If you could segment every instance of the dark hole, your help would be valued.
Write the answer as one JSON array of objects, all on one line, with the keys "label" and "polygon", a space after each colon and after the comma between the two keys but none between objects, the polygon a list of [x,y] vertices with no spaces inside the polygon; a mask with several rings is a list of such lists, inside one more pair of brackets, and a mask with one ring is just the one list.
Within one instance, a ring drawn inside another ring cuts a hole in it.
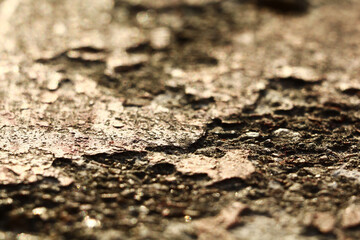
[{"label": "dark hole", "polygon": [[287,13],[303,13],[307,12],[309,8],[309,4],[308,0],[257,0],[257,5],[260,7],[264,7],[269,8],[278,12]]},{"label": "dark hole", "polygon": [[151,170],[158,174],[165,175],[171,174],[172,173],[176,171],[174,170],[176,170],[174,165],[167,163],[158,163],[160,164],[153,165],[151,168]]}]

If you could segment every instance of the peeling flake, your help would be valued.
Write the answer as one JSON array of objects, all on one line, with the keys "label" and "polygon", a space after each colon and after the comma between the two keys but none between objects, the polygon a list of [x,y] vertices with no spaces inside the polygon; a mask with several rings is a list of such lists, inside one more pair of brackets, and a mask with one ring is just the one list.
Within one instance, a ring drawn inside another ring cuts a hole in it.
[{"label": "peeling flake", "polygon": [[239,178],[244,179],[248,178],[251,174],[255,172],[255,168],[253,164],[247,159],[248,151],[244,150],[232,150],[227,152],[225,156],[221,158],[212,158],[200,155],[190,154],[184,158],[178,157],[174,159],[170,156],[165,155],[160,153],[156,153],[152,155],[150,155],[152,164],[155,164],[161,162],[168,162],[175,165],[177,170],[185,174],[193,175],[194,174],[206,174],[213,180],[210,182],[218,182],[226,179],[235,178]]},{"label": "peeling flake", "polygon": [[303,80],[307,82],[317,82],[321,80],[322,79],[320,75],[316,73],[316,71],[310,68],[305,67],[301,67],[297,66],[298,67],[288,66],[284,66],[279,68],[276,70],[276,77],[283,78],[287,78],[292,77],[294,78]]},{"label": "peeling flake", "polygon": [[221,210],[221,212],[216,216],[194,221],[193,224],[195,228],[200,239],[210,239],[214,238],[225,239],[233,239],[233,236],[226,230],[239,223],[239,216],[244,210],[248,208],[245,204],[238,202],[233,202],[228,206]]}]

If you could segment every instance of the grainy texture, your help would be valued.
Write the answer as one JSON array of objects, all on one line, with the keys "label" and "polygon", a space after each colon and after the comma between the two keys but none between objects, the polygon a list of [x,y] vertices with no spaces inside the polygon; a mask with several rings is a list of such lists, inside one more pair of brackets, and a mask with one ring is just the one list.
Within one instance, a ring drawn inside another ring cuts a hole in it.
[{"label": "grainy texture", "polygon": [[267,239],[359,239],[360,172],[359,168],[360,128],[360,60],[360,2],[356,0],[137,0],[62,0],[1,0],[0,8],[0,239]]}]

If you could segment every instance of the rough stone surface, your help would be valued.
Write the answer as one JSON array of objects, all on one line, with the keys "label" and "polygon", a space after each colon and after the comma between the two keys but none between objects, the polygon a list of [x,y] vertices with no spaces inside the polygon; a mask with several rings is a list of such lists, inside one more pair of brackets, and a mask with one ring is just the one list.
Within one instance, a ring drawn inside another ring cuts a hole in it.
[{"label": "rough stone surface", "polygon": [[[0,239],[215,239],[360,239],[359,212],[360,84],[359,38],[360,1],[356,0],[150,0],[62,0],[0,0]],[[204,221],[215,228],[198,227]]]}]

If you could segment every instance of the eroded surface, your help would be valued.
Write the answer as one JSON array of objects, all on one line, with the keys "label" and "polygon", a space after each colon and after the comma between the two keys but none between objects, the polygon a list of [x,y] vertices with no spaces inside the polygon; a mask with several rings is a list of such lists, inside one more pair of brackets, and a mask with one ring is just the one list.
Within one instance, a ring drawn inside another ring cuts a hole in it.
[{"label": "eroded surface", "polygon": [[98,1],[2,0],[0,4],[0,224],[0,239],[186,239],[358,239],[360,222],[359,178],[360,88],[358,77],[360,72],[359,49],[360,29],[360,5],[358,1],[317,0],[307,1],[264,0],[252,1],[212,0]]}]

